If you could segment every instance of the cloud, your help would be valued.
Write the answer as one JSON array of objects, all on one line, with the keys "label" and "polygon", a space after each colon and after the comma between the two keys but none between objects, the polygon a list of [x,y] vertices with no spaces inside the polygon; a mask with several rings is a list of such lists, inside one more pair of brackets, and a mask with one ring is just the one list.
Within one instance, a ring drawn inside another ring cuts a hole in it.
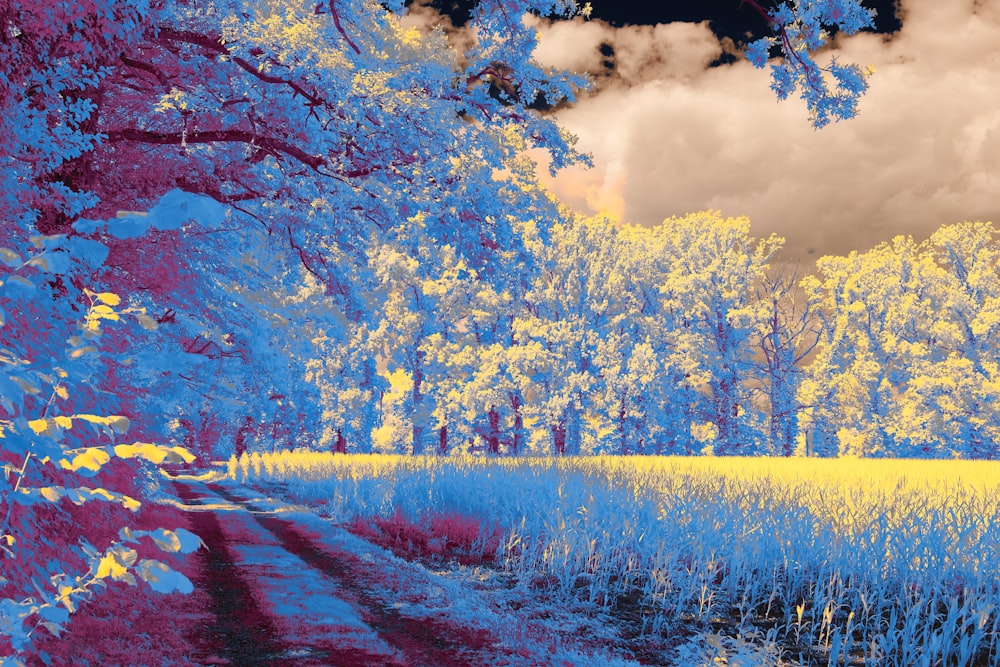
[{"label": "cloud", "polygon": [[[787,238],[787,254],[797,257],[864,250],[899,233],[924,238],[941,225],[968,219],[1000,219],[1000,6],[979,0],[901,0],[902,30],[891,37],[867,34],[840,39],[819,61],[838,60],[877,67],[858,118],[815,131],[809,123],[804,103],[797,99],[779,103],[769,89],[769,74],[742,61],[720,67],[708,67],[727,48],[703,23],[617,28],[598,22],[537,23],[541,34],[539,61],[595,73],[595,89],[572,107],[557,112],[559,123],[579,136],[581,148],[594,154],[595,168],[566,170],[548,183],[567,204],[585,212],[610,211],[631,222],[652,225],[669,216],[704,209],[720,209],[726,215],[749,215],[758,236],[776,232]],[[613,46],[613,70],[605,67],[601,44]]]},{"label": "cloud", "polygon": [[[658,79],[693,79],[724,52],[722,45],[713,34],[707,23],[676,23],[615,28],[602,21],[585,21],[579,17],[569,21],[564,20],[552,21],[528,15],[525,20],[540,32],[539,46],[535,52],[535,57],[541,64],[558,68],[590,73],[598,78],[609,77],[617,83],[632,86]],[[600,89],[606,89],[606,83],[598,83]],[[608,53],[601,53],[602,45]]]}]

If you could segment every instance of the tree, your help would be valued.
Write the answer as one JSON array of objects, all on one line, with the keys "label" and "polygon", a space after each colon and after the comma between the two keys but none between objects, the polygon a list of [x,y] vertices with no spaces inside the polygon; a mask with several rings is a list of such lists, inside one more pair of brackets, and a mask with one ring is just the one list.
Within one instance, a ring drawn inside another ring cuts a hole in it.
[{"label": "tree", "polygon": [[964,457],[996,459],[1000,454],[1000,415],[997,411],[998,397],[997,337],[1000,326],[1000,232],[989,222],[965,222],[942,227],[930,237],[926,250],[944,271],[949,283],[947,310],[951,324],[950,337],[942,334],[943,324],[939,321],[935,342],[945,345],[951,339],[946,360],[936,387],[931,384],[914,388],[912,394],[919,397],[922,404],[931,403],[938,418],[928,425],[929,429],[947,441],[945,446],[955,453]]},{"label": "tree", "polygon": [[715,454],[731,454],[756,450],[760,445],[759,427],[751,398],[753,372],[752,343],[760,319],[753,302],[754,290],[767,275],[770,258],[784,241],[775,235],[759,241],[750,235],[748,218],[722,218],[716,213],[704,212],[666,221],[656,229],[663,253],[659,259],[660,275],[654,284],[660,301],[658,306],[660,334],[668,351],[668,365],[677,370],[677,387],[690,395],[689,411],[700,422],[691,425]]},{"label": "tree", "polygon": [[[467,391],[485,411],[491,443],[498,443],[505,393],[517,448],[528,402],[537,396],[559,452],[581,451],[582,418],[599,406],[601,374],[592,361],[605,350],[607,367],[630,368],[610,393],[622,399],[623,380],[650,351],[618,327],[609,286],[568,267],[538,286],[552,307],[532,333],[516,322],[518,262],[532,236],[521,231],[532,217],[544,243],[555,205],[535,186],[526,148],[546,149],[554,169],[586,158],[573,150],[573,140],[532,106],[572,101],[586,81],[577,75],[544,70],[531,59],[537,34],[520,20],[525,12],[569,16],[582,10],[571,0],[491,0],[477,4],[471,19],[477,39],[468,50],[458,50],[439,30],[424,34],[401,27],[402,1],[347,0],[274,2],[93,0],[34,3],[0,0],[0,258],[6,266],[0,288],[0,423],[5,468],[3,558],[17,560],[21,590],[45,567],[16,551],[41,530],[30,512],[13,511],[27,500],[81,502],[96,495],[130,505],[123,491],[91,492],[74,476],[106,471],[110,457],[189,460],[184,441],[206,456],[233,446],[287,446],[318,429],[335,449],[369,449],[381,385],[376,372],[376,317],[396,296],[379,290],[380,257],[417,259],[415,298],[429,298],[451,271],[469,271],[470,304],[494,302],[486,315],[469,317],[470,330],[491,331],[476,342],[504,378],[495,391]],[[26,646],[24,621],[60,624],[79,590],[63,590],[61,578],[35,611],[4,603],[2,632]],[[127,579],[137,554],[127,544],[146,535],[124,531],[102,551],[85,548],[75,555],[101,578]],[[436,332],[426,315],[445,312],[441,303],[418,307],[416,355],[427,355]],[[571,374],[553,374],[543,393],[528,368],[540,357],[550,364],[569,362]],[[30,467],[48,460],[76,488],[41,485],[46,472]],[[179,583],[156,565],[139,563],[140,575],[154,583]],[[80,423],[99,426],[91,440],[62,439]],[[415,425],[425,420],[423,383],[414,383]],[[157,446],[119,444],[126,426]],[[454,249],[445,266],[430,261],[435,243]],[[441,429],[451,421],[440,392],[435,396]],[[838,22],[838,16],[805,13],[800,22]],[[565,329],[567,318],[601,333],[579,334]],[[132,329],[108,332],[101,326],[124,318]],[[602,243],[614,233],[596,227],[585,233]],[[800,54],[795,35],[786,27],[790,55]],[[413,374],[431,367],[414,355]],[[809,68],[809,60],[792,57],[789,66]],[[429,386],[449,386],[442,371]],[[323,356],[346,352],[333,364]],[[181,535],[185,550],[197,542]]]},{"label": "tree", "polygon": [[[535,101],[571,101],[584,80],[569,74],[544,71],[530,60],[536,34],[517,19],[525,11],[569,16],[580,9],[571,1],[480,2],[470,18],[479,40],[467,51],[458,52],[439,31],[425,35],[400,27],[401,3],[338,2],[252,3],[237,2],[148,4],[137,1],[92,0],[85,3],[56,2],[43,11],[8,2],[1,12],[8,28],[0,36],[9,72],[2,82],[6,146],[4,215],[46,233],[67,232],[81,214],[100,219],[151,206],[172,189],[205,194],[230,208],[229,235],[239,226],[256,226],[268,241],[255,252],[291,253],[355,327],[367,317],[364,287],[355,272],[375,242],[405,240],[406,221],[419,213],[424,237],[452,245],[471,267],[489,279],[500,272],[498,250],[517,250],[507,208],[512,199],[497,195],[525,178],[521,155],[528,146],[548,149],[554,168],[581,158],[553,121],[530,110]],[[108,287],[137,286],[160,305],[157,318],[190,317],[190,330],[212,318],[199,311],[197,289],[176,289],[200,282],[190,273],[168,271],[199,263],[168,256],[167,248],[186,248],[175,229],[152,229],[138,240],[110,234],[105,238],[116,268],[102,277]],[[215,369],[225,354],[228,374],[252,335],[215,328],[215,339],[168,326],[164,335],[189,362],[194,349]],[[838,16],[813,13],[798,18],[803,23],[836,21]],[[156,281],[134,280],[153,265],[161,267]],[[499,166],[517,177],[501,184],[492,177]],[[217,312],[218,322],[239,319]],[[256,321],[250,308],[243,321]]]},{"label": "tree", "polygon": [[815,311],[797,294],[795,274],[778,272],[765,276],[756,290],[756,327],[751,341],[759,354],[757,362],[762,389],[767,401],[769,440],[770,450],[787,457],[796,452],[799,414],[803,407],[797,400],[797,393],[803,373],[804,362],[816,346],[821,329]]},{"label": "tree", "polygon": [[[918,244],[908,237],[897,237],[890,243],[881,244],[867,253],[852,253],[846,257],[824,257],[817,263],[822,276],[806,278],[802,283],[824,323],[815,358],[800,389],[800,401],[810,407],[803,412],[802,430],[812,432],[812,453],[823,455],[898,456],[952,456],[957,443],[968,437],[973,423],[987,424],[993,417],[972,407],[992,393],[992,375],[986,367],[977,379],[960,324],[970,305],[953,274],[936,262],[927,244]],[[952,246],[964,233],[950,230],[938,235],[938,242]],[[969,405],[965,396],[975,397]]]},{"label": "tree", "polygon": [[568,216],[565,221],[553,227],[550,241],[538,259],[542,267],[526,297],[526,310],[513,327],[520,344],[539,350],[539,354],[522,359],[531,368],[524,375],[540,378],[531,410],[549,430],[552,451],[557,454],[578,455],[595,447],[595,436],[585,434],[589,418],[600,413],[598,398],[604,393],[602,368],[597,364],[599,351],[610,333],[619,326],[629,307],[627,277],[619,260],[623,249],[615,226],[608,219]]}]

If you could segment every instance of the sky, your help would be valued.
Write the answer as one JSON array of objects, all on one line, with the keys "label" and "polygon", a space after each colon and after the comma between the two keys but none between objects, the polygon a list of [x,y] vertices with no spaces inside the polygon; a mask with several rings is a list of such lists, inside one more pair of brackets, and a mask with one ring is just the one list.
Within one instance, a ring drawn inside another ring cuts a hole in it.
[{"label": "sky", "polygon": [[[592,154],[595,167],[566,169],[553,180],[541,169],[542,179],[570,207],[589,214],[604,212],[626,222],[652,226],[671,216],[709,209],[731,216],[748,215],[755,235],[779,234],[787,239],[782,258],[809,267],[820,255],[863,251],[903,233],[921,241],[940,226],[965,220],[1000,220],[1000,0],[898,0],[866,0],[865,6],[879,9],[878,32],[839,38],[818,60],[825,65],[834,54],[841,61],[876,67],[858,117],[816,130],[810,125],[804,102],[796,97],[779,103],[770,89],[769,72],[755,69],[741,56],[747,39],[764,35],[767,29],[758,15],[738,0],[696,0],[648,3],[617,0],[592,0],[593,18],[563,21],[534,20],[542,35],[536,58],[542,63],[592,73],[594,85],[574,106],[557,111],[558,123],[579,137],[579,148]],[[458,17],[455,4],[437,5]]]}]

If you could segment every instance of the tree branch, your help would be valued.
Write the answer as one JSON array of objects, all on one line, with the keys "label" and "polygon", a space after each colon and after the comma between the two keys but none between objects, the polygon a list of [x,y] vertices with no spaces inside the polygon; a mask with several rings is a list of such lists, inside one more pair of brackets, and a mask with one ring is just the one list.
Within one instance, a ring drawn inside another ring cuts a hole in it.
[{"label": "tree branch", "polygon": [[240,143],[252,145],[271,152],[284,154],[317,171],[328,162],[323,157],[310,154],[303,150],[282,140],[256,134],[250,131],[236,129],[174,133],[157,132],[128,128],[111,130],[106,133],[108,142],[121,142],[125,141],[159,145],[172,145],[208,143]]},{"label": "tree branch", "polygon": [[123,54],[120,57],[121,62],[127,66],[136,69],[146,72],[154,76],[163,88],[169,92],[171,87],[168,77],[162,71],[151,64],[137,60]]},{"label": "tree branch", "polygon": [[353,49],[356,54],[360,55],[361,52],[357,45],[351,40],[344,29],[341,24],[339,15],[336,9],[335,0],[329,0],[329,8],[336,28],[344,38],[348,45]]}]

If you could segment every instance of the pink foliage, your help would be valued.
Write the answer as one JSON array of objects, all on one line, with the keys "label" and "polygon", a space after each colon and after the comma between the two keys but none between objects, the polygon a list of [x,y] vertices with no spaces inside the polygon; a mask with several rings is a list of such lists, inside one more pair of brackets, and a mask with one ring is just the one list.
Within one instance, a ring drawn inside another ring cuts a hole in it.
[{"label": "pink foliage", "polygon": [[356,517],[348,527],[351,532],[392,551],[402,558],[432,561],[452,561],[467,565],[492,564],[502,538],[502,531],[499,526],[485,524],[479,518],[454,512],[446,512],[429,514],[413,522],[398,509],[388,518],[375,516],[370,518]]},{"label": "pink foliage", "polygon": [[[186,667],[196,665],[191,656],[191,640],[207,617],[208,597],[204,591],[198,589],[190,595],[159,595],[144,587],[130,587],[123,583],[111,582],[107,594],[100,594],[83,604],[59,639],[44,631],[36,642],[36,648],[47,653],[55,666],[114,665],[165,664]],[[188,514],[167,506],[145,503],[137,518],[124,516],[127,510],[105,503],[89,503],[81,507],[67,506],[71,523],[88,526],[87,535],[97,544],[104,545],[117,536],[117,527],[129,521],[138,530],[189,528]],[[195,560],[163,553],[145,541],[135,546],[140,558],[155,558],[190,577],[194,576]],[[43,664],[37,656],[28,661],[29,667]]]}]

